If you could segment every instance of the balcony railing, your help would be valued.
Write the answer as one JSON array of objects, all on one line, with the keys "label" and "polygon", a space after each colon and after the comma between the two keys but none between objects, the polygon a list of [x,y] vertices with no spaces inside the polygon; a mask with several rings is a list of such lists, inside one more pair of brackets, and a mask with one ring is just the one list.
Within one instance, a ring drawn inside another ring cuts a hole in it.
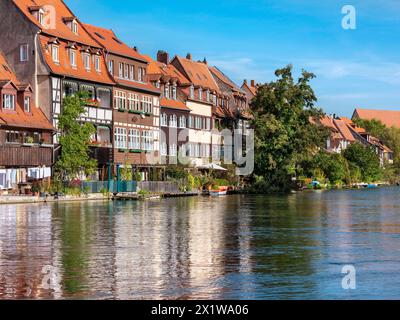
[{"label": "balcony railing", "polygon": [[8,145],[0,146],[0,166],[52,166],[52,157],[53,149],[49,147],[45,146],[35,145],[31,145],[27,146],[14,144],[10,144]]}]

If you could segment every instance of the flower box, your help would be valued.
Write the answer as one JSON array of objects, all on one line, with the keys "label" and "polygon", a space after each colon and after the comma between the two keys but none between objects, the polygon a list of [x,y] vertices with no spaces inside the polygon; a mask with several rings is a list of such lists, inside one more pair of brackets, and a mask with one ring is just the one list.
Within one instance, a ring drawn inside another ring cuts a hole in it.
[{"label": "flower box", "polygon": [[142,111],[134,110],[129,110],[128,112],[132,114],[143,114],[143,112]]},{"label": "flower box", "polygon": [[133,153],[141,153],[144,151],[137,149],[132,149],[128,152]]},{"label": "flower box", "polygon": [[128,110],[124,109],[120,108],[119,110],[118,108],[118,112],[119,112],[123,113],[127,111]]}]

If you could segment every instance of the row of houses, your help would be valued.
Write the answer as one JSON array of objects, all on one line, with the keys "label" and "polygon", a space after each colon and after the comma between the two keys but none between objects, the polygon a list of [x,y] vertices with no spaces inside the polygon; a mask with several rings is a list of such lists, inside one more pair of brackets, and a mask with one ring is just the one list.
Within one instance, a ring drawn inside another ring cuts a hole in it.
[{"label": "row of houses", "polygon": [[97,128],[91,144],[91,155],[97,159],[99,167],[95,179],[105,179],[127,164],[133,166],[146,179],[169,163],[176,163],[179,153],[190,159],[188,165],[195,167],[207,163],[212,156],[221,155],[222,138],[217,132],[224,128],[247,129],[250,118],[249,103],[256,92],[256,84],[252,81],[239,87],[217,67],[208,65],[207,59],[200,61],[193,59],[192,55],[170,57],[168,53],[160,50],[155,60],[127,45],[111,30],[83,23],[76,17],[62,0],[2,0],[0,4],[0,19],[1,23],[0,42],[0,186],[23,183],[29,180],[31,173],[35,177],[47,177],[60,152],[57,132],[58,120],[63,108],[63,98],[84,90],[91,96],[79,121],[92,123]]},{"label": "row of houses", "polygon": [[[336,115],[323,117],[317,122],[330,130],[330,134],[325,145],[325,149],[329,152],[340,153],[352,144],[357,142],[375,149],[379,157],[381,166],[393,163],[393,151],[377,138],[373,136],[363,128],[357,126],[353,121],[353,120],[357,119],[371,120],[374,119],[378,120],[378,115],[386,112],[384,111],[374,111],[372,118],[363,113],[364,109],[356,109],[353,115],[352,120],[348,118],[346,117],[337,117]],[[383,123],[390,127],[395,126],[400,127],[400,122],[398,123]],[[381,122],[382,118],[383,117],[379,117]],[[365,110],[366,111],[373,111],[371,110]]]}]

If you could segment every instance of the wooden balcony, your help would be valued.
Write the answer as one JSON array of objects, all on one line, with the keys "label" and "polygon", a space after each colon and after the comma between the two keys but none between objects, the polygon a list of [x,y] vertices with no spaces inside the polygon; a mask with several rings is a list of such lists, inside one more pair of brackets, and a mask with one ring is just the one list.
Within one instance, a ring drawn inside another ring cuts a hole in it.
[{"label": "wooden balcony", "polygon": [[35,145],[25,146],[27,145],[6,145],[0,145],[0,166],[26,167],[31,166],[51,166],[52,164],[53,149],[51,147]]}]

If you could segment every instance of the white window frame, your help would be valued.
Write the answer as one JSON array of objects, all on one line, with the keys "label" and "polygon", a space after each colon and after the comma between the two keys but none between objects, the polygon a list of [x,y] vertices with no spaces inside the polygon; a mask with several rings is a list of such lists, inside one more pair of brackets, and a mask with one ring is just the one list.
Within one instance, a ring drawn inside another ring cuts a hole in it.
[{"label": "white window frame", "polygon": [[77,21],[73,20],[75,21],[72,21],[71,25],[71,29],[74,34],[78,35],[78,25]]},{"label": "white window frame", "polygon": [[96,55],[94,58],[95,70],[100,73],[101,71],[101,61],[100,57]]},{"label": "white window frame", "polygon": [[162,113],[160,119],[161,117],[161,126],[163,126],[167,127],[168,125],[168,115],[166,113]]},{"label": "white window frame", "polygon": [[183,115],[181,115],[179,119],[179,128],[186,128],[186,117]]},{"label": "white window frame", "polygon": [[119,63],[119,71],[118,75],[120,79],[121,78],[122,79],[124,75],[124,65],[123,63]]},{"label": "white window frame", "polygon": [[82,56],[85,70],[90,71],[91,69],[90,54],[88,53],[83,53],[83,55]]},{"label": "white window frame", "polygon": [[200,100],[203,100],[203,89],[201,87],[198,89],[199,95],[198,99]]},{"label": "white window frame", "polygon": [[128,145],[130,150],[140,150],[141,148],[140,131],[137,129],[129,129],[128,134]]},{"label": "white window frame", "polygon": [[178,123],[177,122],[177,116],[175,114],[171,114],[173,115],[170,115],[169,120],[169,127],[176,128],[177,128]]},{"label": "white window frame", "polygon": [[173,143],[169,145],[169,156],[177,156],[177,145],[174,143]]},{"label": "white window frame", "polygon": [[127,109],[127,99],[126,92],[120,91],[115,91],[115,109]]},{"label": "white window frame", "polygon": [[54,44],[53,44],[51,49],[53,62],[58,63],[59,63],[59,46]]},{"label": "white window frame", "polygon": [[178,86],[174,85],[172,87],[172,98],[173,100],[177,100],[177,87]]},{"label": "white window frame", "polygon": [[127,128],[115,127],[114,134],[115,148],[120,149],[127,149]]},{"label": "white window frame", "polygon": [[164,143],[161,143],[161,148],[160,152],[161,156],[167,156],[168,154],[168,147],[166,142],[162,142]]},{"label": "white window frame", "polygon": [[166,99],[170,99],[170,88],[169,84],[165,84],[164,91],[164,95]]},{"label": "white window frame", "polygon": [[70,65],[73,67],[77,67],[76,58],[76,50],[72,49],[69,49],[69,53]]},{"label": "white window frame", "polygon": [[114,60],[109,60],[108,63],[108,70],[111,75],[114,75]]},{"label": "white window frame", "polygon": [[124,64],[124,77],[125,79],[129,79],[129,66],[128,64]]},{"label": "white window frame", "polygon": [[141,111],[141,107],[140,103],[139,96],[138,94],[130,93],[128,95],[128,109],[131,110],[137,111]]},{"label": "white window frame", "polygon": [[154,140],[153,133],[152,131],[144,130],[141,134],[142,150],[149,152],[154,150]]},{"label": "white window frame", "polygon": [[190,98],[193,99],[194,99],[194,87],[192,84],[190,87]]},{"label": "white window frame", "polygon": [[15,95],[9,94],[3,94],[2,99],[2,108],[5,110],[15,110]]},{"label": "white window frame", "polygon": [[25,96],[24,99],[24,111],[28,113],[31,112],[31,98],[29,96]]},{"label": "white window frame", "polygon": [[135,67],[134,65],[130,65],[130,80],[134,81],[135,79]]},{"label": "white window frame", "polygon": [[29,59],[28,54],[29,56],[29,45],[27,44],[23,44],[21,45],[20,46],[20,62],[27,62]]},{"label": "white window frame", "polygon": [[153,110],[153,99],[151,97],[143,96],[142,97],[142,106],[143,112],[147,113],[152,114]]}]

